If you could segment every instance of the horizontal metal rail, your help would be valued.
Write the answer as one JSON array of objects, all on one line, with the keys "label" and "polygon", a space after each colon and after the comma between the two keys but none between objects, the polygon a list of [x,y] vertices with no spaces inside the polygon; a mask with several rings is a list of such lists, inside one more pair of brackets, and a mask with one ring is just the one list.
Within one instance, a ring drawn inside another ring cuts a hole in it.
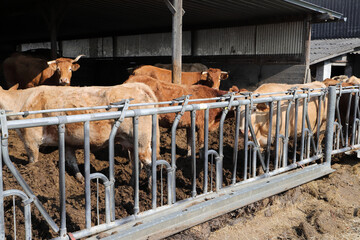
[{"label": "horizontal metal rail", "polygon": [[[326,128],[326,138],[331,141],[325,150],[320,152],[319,127],[315,135],[309,119],[308,107],[310,99],[316,99],[318,106],[324,102],[325,97],[331,97],[332,104],[339,93],[331,89],[332,95],[322,89],[308,89],[294,90],[269,94],[230,94],[216,98],[192,99],[188,96],[161,103],[131,104],[127,100],[113,105],[84,108],[45,110],[3,114],[1,125],[3,139],[1,151],[5,163],[17,178],[27,195],[42,212],[44,217],[55,231],[59,231],[59,239],[67,239],[65,188],[65,175],[66,125],[73,123],[84,123],[85,186],[86,212],[85,210],[86,228],[71,234],[76,238],[81,238],[119,227],[119,232],[114,237],[140,237],[149,236],[162,237],[249,203],[277,193],[332,172],[329,159],[321,164],[323,158],[344,150],[332,149],[332,142],[334,119]],[[59,127],[59,153],[60,211],[59,228],[49,216],[35,195],[17,171],[10,159],[7,147],[8,129],[42,127],[52,125]],[[133,148],[132,152],[134,184],[133,215],[119,219],[115,218],[115,185],[116,177],[114,173],[114,136],[125,118],[132,118]],[[152,116],[152,148],[149,190],[152,202],[151,209],[140,211],[139,182],[139,138],[141,134],[138,119],[143,116]],[[190,125],[188,129],[190,144],[191,173],[189,190],[191,197],[186,199],[178,199],[176,188],[178,166],[177,161],[176,132],[185,112],[190,112]],[[90,173],[90,122],[105,120],[115,120],[109,139],[109,175],[97,172]],[[176,113],[171,133],[171,159],[158,159],[156,151],[158,131],[157,126],[158,118],[167,113]],[[232,174],[230,184],[225,184],[223,179],[224,167],[225,158],[228,153],[224,151],[225,143],[225,121],[230,111],[235,111],[235,129],[233,151],[231,155],[233,165],[231,170]],[[105,222],[100,224],[98,215],[98,224],[94,225],[91,221],[91,191],[90,184],[92,180],[101,180],[105,190]],[[270,126],[266,137],[267,147],[263,148],[257,138],[258,130],[254,122],[255,108],[258,103],[266,103],[270,107],[268,116],[265,122]],[[213,120],[209,113],[215,109],[220,109],[218,149],[209,149],[209,122]],[[165,166],[167,174],[165,181],[167,188],[167,205],[157,206],[157,176],[158,166]],[[15,120],[5,120],[6,115],[11,119],[17,116],[26,116],[30,114],[67,112],[72,111],[111,109],[116,110],[73,115],[61,115],[53,117],[34,118]],[[197,152],[195,136],[199,127],[203,128],[204,147]],[[199,163],[203,165],[202,188],[197,185]],[[204,117],[203,124],[199,125],[197,118],[202,113]],[[342,89],[342,94],[354,92],[354,89]],[[151,108],[130,109],[139,106],[155,106]],[[291,111],[295,112],[294,125],[290,117]],[[290,125],[295,127],[293,137],[290,133]],[[176,219],[180,221],[181,225],[173,226]],[[300,123],[302,135],[297,138]],[[240,128],[248,134],[239,135]],[[245,146],[239,145],[242,136]],[[217,208],[216,214],[208,209]],[[319,108],[318,118],[324,109]],[[286,126],[285,133],[281,128],[282,124]],[[296,114],[301,107],[303,114]],[[327,114],[334,114],[332,107]],[[345,148],[359,147],[356,144]],[[163,227],[164,234],[158,232]],[[237,148],[243,147],[243,153]],[[141,221],[142,224],[132,227]],[[2,222],[0,218],[0,233]]]}]

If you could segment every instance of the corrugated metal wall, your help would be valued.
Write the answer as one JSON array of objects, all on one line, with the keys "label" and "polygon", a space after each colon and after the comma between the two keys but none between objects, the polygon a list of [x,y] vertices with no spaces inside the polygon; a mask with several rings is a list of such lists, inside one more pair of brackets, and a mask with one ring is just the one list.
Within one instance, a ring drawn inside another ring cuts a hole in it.
[{"label": "corrugated metal wall", "polygon": [[290,54],[303,54],[304,22],[298,22],[290,22],[284,23],[253,26],[237,27],[233,28],[217,29],[201,30],[196,32],[195,41],[195,51],[194,55],[255,55]]},{"label": "corrugated metal wall", "polygon": [[[284,23],[238,27],[211,29],[193,31],[193,56],[242,55],[276,55],[280,54],[287,55],[302,54],[304,45],[304,22],[302,21]],[[63,55],[67,57],[74,57],[80,54],[84,54],[89,57],[129,57],[158,56],[171,56],[172,52],[171,39],[171,33],[159,33],[155,34],[148,34],[125,36],[119,36],[115,38],[117,48],[114,56],[113,55],[113,39],[112,37],[62,41]],[[187,56],[191,55],[191,32],[185,31],[183,34],[183,55]],[[36,44],[22,44],[21,50],[25,51],[29,49],[36,48]],[[44,46],[45,43],[39,43],[38,46]]]},{"label": "corrugated metal wall", "polygon": [[360,7],[360,0],[307,0],[307,1],[318,5],[344,14],[344,17],[348,17],[346,22],[338,22],[322,24],[314,24],[312,30],[312,39],[337,38],[347,38],[360,37],[360,19],[359,15]]}]

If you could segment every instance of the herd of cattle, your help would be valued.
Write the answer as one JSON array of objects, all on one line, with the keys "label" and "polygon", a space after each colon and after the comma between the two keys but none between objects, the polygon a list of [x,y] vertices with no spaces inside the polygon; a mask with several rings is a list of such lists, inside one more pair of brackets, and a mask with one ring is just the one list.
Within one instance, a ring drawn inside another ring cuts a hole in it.
[{"label": "herd of cattle", "polygon": [[[14,54],[3,62],[4,74],[9,90],[0,89],[0,109],[11,110],[15,112],[63,108],[75,108],[87,106],[109,105],[120,100],[133,98],[132,103],[154,103],[168,101],[186,95],[191,95],[191,99],[212,98],[222,96],[228,92],[219,89],[221,81],[228,78],[228,73],[224,72],[219,69],[210,68],[203,71],[182,73],[182,85],[172,84],[171,79],[171,71],[166,69],[148,65],[137,68],[123,84],[114,86],[70,87],[71,72],[80,68],[77,62],[82,55],[74,59],[64,58],[59,58],[53,61],[49,61],[19,54]],[[45,126],[41,128],[29,128],[19,129],[18,133],[24,143],[30,161],[37,161],[39,157],[39,146],[58,146],[58,131],[56,126]],[[82,182],[83,178],[78,168],[74,149],[83,147],[83,125],[79,123],[66,124],[66,161],[68,165],[74,172],[78,180]],[[151,116],[139,117],[139,158],[146,168],[151,165]],[[269,130],[269,107],[265,104],[257,104],[251,117],[258,143],[263,147],[267,144],[267,137]],[[93,149],[103,148],[107,144],[113,121],[90,122],[90,144]],[[284,92],[293,87],[319,89],[332,85],[339,84],[340,80],[328,79],[323,82],[314,82],[307,84],[290,85],[286,84],[263,84],[252,93]],[[119,143],[131,153],[133,149],[133,131],[131,119],[126,119],[120,126],[116,136]],[[323,127],[326,120],[326,104],[324,100],[323,104],[321,118],[317,120],[318,103],[314,97],[308,104],[311,128],[315,133],[319,123]],[[107,111],[103,110],[86,110],[71,112],[57,112],[36,114],[27,116],[26,118],[33,118]],[[202,145],[204,141],[204,111],[198,111],[196,120],[198,143]],[[211,109],[209,116],[209,131],[214,131],[218,129],[222,109]],[[188,148],[190,148],[191,117],[189,111],[182,117],[178,127],[187,129],[188,143]],[[175,117],[175,113],[160,114],[158,124],[167,128],[171,127]],[[354,77],[342,82],[344,86],[357,84],[358,79]],[[247,91],[233,86],[229,91],[239,92]],[[285,108],[281,107],[281,121],[285,121]],[[290,129],[294,129],[294,117],[290,116]],[[280,135],[285,133],[284,124],[281,124]],[[14,116],[10,119],[22,119],[22,116]],[[302,108],[300,105],[298,113],[301,117]],[[293,116],[295,109],[289,112]],[[298,133],[301,131],[301,127],[297,127]],[[289,135],[296,134],[292,131]],[[158,140],[161,135],[157,134]],[[275,117],[272,123],[275,124]]]}]

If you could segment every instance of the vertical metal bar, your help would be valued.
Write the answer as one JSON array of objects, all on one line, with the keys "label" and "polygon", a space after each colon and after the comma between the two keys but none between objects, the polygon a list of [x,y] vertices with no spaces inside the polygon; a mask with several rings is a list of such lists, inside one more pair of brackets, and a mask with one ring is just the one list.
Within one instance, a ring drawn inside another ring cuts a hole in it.
[{"label": "vertical metal bar", "polygon": [[59,124],[58,126],[59,142],[59,181],[60,203],[60,237],[66,237],[67,233],[66,224],[66,201],[65,180],[65,124]]},{"label": "vertical metal bar", "polygon": [[[2,148],[0,148],[0,239],[5,239],[5,228],[4,209],[4,204],[3,187],[3,167],[2,163],[3,159],[2,154]],[[0,140],[2,143],[2,135],[0,135]],[[2,124],[3,126],[3,123]]]},{"label": "vertical metal bar", "polygon": [[[244,138],[244,165],[243,176],[243,180],[246,180],[247,178],[248,156],[248,148],[249,146],[248,141],[249,123],[249,118],[252,116],[249,116],[249,104],[246,104],[245,107],[245,115]],[[254,136],[253,137],[254,139]]]},{"label": "vertical metal bar", "polygon": [[16,220],[16,206],[15,197],[13,194],[13,222],[14,234],[14,238],[15,240],[17,239],[17,235]]},{"label": "vertical metal bar", "polygon": [[328,99],[327,120],[326,125],[326,129],[325,156],[325,161],[329,166],[331,163],[331,158],[333,142],[334,127],[335,113],[335,109],[336,91],[336,87],[334,86],[330,86],[329,89]]},{"label": "vertical metal bar", "polygon": [[354,108],[353,125],[352,134],[351,145],[354,145],[355,141],[356,125],[356,120],[358,116],[357,113],[358,113],[357,109],[358,111],[359,94],[359,92],[355,92]]},{"label": "vertical metal bar", "polygon": [[133,118],[133,135],[134,139],[133,140],[134,152],[134,156],[135,176],[135,180],[134,199],[134,213],[135,215],[138,214],[139,210],[139,161],[138,142],[138,128],[139,118],[140,117],[136,116],[134,117]]},{"label": "vertical metal bar", "polygon": [[[157,150],[157,115],[155,114],[153,115],[152,116],[152,154],[151,159],[152,163],[151,167],[152,171],[152,179],[151,177],[152,183],[151,181],[152,189],[152,208],[154,209],[156,208],[157,196],[157,187],[156,185],[157,181],[156,170]],[[162,169],[159,170],[162,172]],[[170,194],[170,192],[167,193]],[[162,183],[162,178],[161,181]]]},{"label": "vertical metal bar", "polygon": [[[279,157],[279,136],[280,126],[280,122],[281,106],[280,101],[281,100],[277,101],[277,106],[276,121],[275,138],[275,169],[278,169]],[[270,128],[273,126],[269,126]],[[271,115],[270,117],[272,117]]]},{"label": "vertical metal bar", "polygon": [[293,135],[294,140],[293,149],[294,147],[293,163],[296,163],[296,154],[297,150],[296,152],[297,146],[297,135],[298,115],[299,103],[299,99],[295,99],[295,106],[294,108],[295,114],[294,118],[295,116],[294,125],[295,126],[294,133],[294,137]]},{"label": "vertical metal bar", "polygon": [[266,154],[267,154],[266,173],[269,173],[270,169],[270,165],[271,149],[272,129],[273,113],[274,111],[273,102],[270,102],[269,105],[270,105],[269,114],[269,126],[267,142],[267,147]]},{"label": "vertical metal bar", "polygon": [[347,106],[347,109],[345,121],[345,146],[348,146],[349,142],[349,120],[351,107],[352,95],[353,94],[349,93],[349,102]]},{"label": "vertical metal bar", "polygon": [[192,111],[191,112],[191,149],[192,167],[192,197],[195,197],[196,195],[196,153],[195,134],[195,129],[196,111],[194,110]]},{"label": "vertical metal bar", "polygon": [[204,193],[207,193],[208,191],[208,131],[209,125],[208,121],[209,117],[209,108],[207,108],[205,109],[204,126],[204,179],[203,188]]},{"label": "vertical metal bar", "polygon": [[320,145],[321,143],[319,142],[320,134],[320,124],[322,113],[321,115],[322,108],[321,110],[322,102],[324,96],[319,96],[318,99],[318,104],[319,108],[318,106],[317,124],[317,128],[316,143],[316,154],[319,154],[320,152]]},{"label": "vertical metal bar", "polygon": [[23,201],[24,205],[24,209],[25,227],[25,237],[27,240],[31,240],[32,238],[32,234],[31,217],[31,200],[28,199],[28,200]]},{"label": "vertical metal bar", "polygon": [[178,84],[182,83],[181,82],[182,62],[182,14],[183,14],[182,10],[183,0],[173,0],[173,3],[175,12],[173,13],[172,34],[172,63],[173,68],[172,75],[172,82]]},{"label": "vertical metal bar", "polygon": [[99,210],[99,180],[100,179],[96,178],[97,182],[97,190],[96,201],[97,217],[97,225],[100,225]]},{"label": "vertical metal bar", "polygon": [[84,124],[84,168],[85,174],[84,172],[85,178],[85,225],[87,229],[91,229],[91,198],[90,177],[90,128],[90,124],[87,120]]},{"label": "vertical metal bar", "polygon": [[241,111],[240,110],[240,106],[237,106],[236,111],[236,117],[235,134],[235,139],[233,151],[233,171],[232,180],[232,184],[235,184],[236,182],[237,164],[238,151],[239,139],[240,118]]},{"label": "vertical metal bar", "polygon": [[307,98],[305,98],[307,97],[303,98],[303,106],[302,123],[302,133],[301,138],[300,155],[300,161],[304,160],[303,159],[304,151],[305,135],[305,128],[306,114]]}]

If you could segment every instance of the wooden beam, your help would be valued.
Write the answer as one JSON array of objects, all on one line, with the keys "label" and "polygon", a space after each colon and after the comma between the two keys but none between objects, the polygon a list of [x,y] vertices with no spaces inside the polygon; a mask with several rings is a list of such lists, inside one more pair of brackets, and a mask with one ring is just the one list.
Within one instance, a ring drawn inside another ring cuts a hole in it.
[{"label": "wooden beam", "polygon": [[173,6],[175,11],[173,15],[172,32],[172,82],[177,84],[181,84],[181,76],[182,68],[181,70],[182,60],[182,17],[183,13],[182,10],[182,6],[183,0],[173,0]]}]

